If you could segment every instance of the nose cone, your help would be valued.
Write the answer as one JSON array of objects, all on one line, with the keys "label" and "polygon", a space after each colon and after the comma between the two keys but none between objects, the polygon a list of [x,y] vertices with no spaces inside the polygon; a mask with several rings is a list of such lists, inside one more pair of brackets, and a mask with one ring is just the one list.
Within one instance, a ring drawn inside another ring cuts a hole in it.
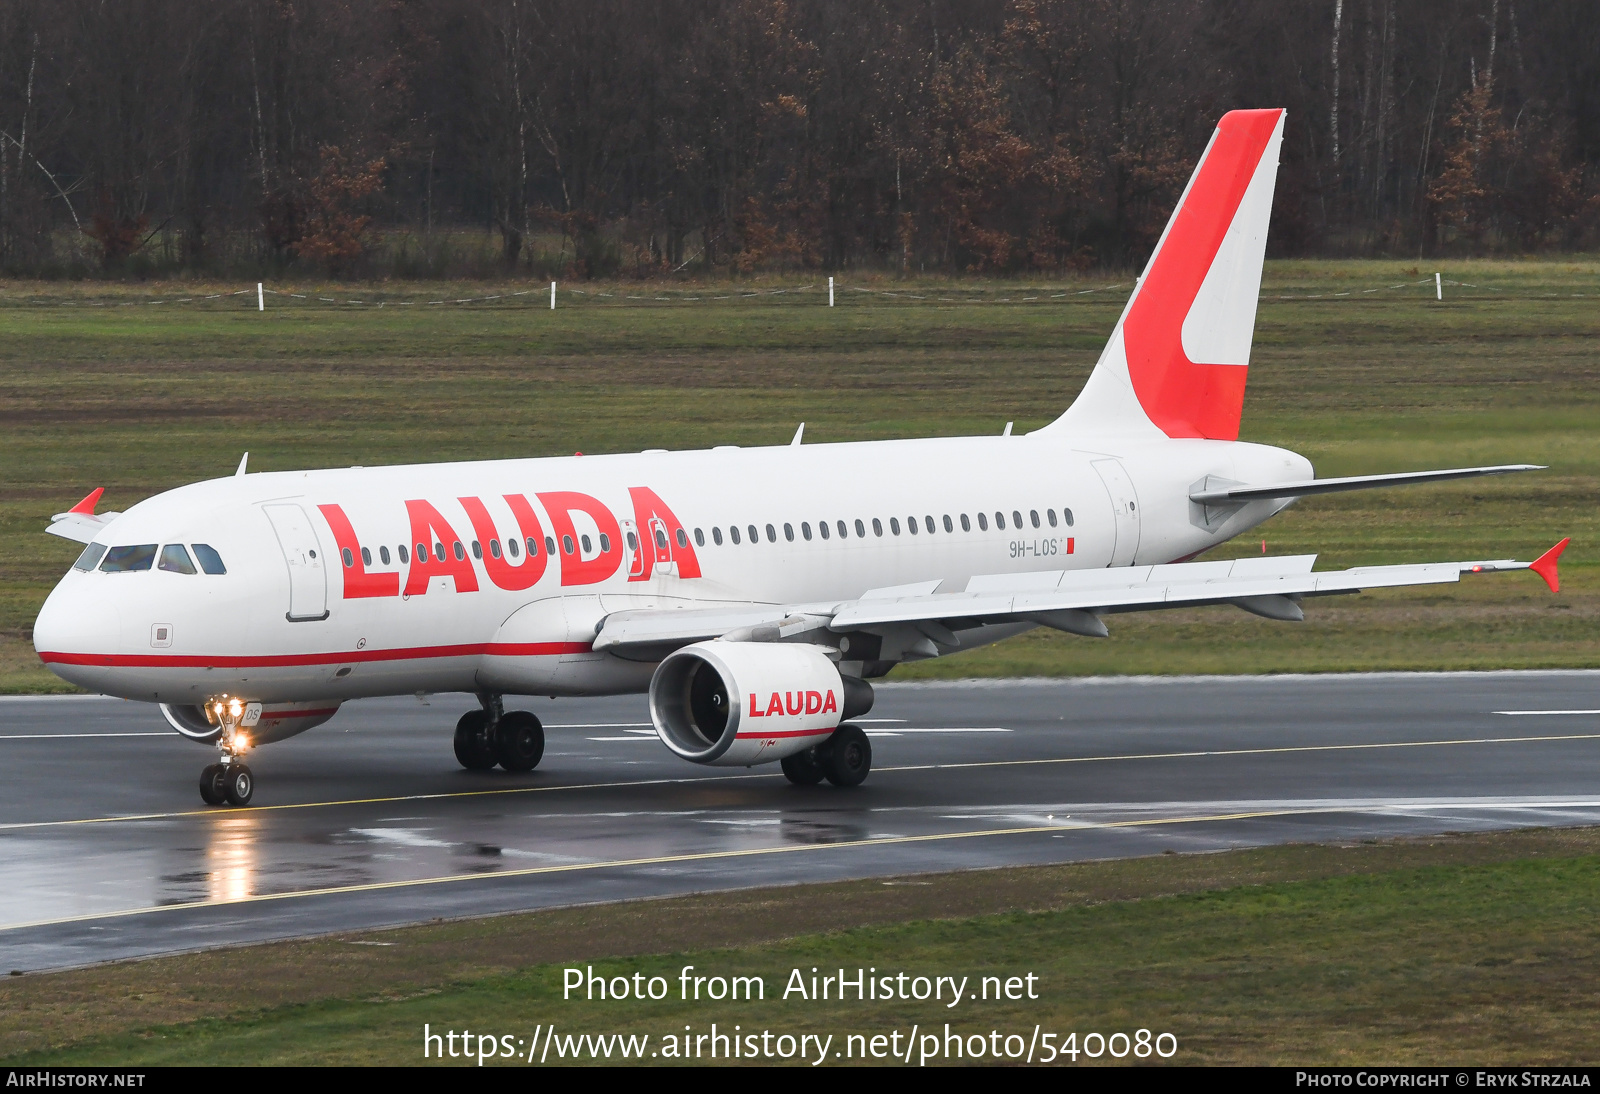
[{"label": "nose cone", "polygon": [[49,595],[34,624],[33,640],[36,651],[45,665],[59,676],[82,687],[99,690],[102,672],[92,662],[110,652],[119,630],[119,616],[115,605],[86,585],[90,576],[70,572]]}]

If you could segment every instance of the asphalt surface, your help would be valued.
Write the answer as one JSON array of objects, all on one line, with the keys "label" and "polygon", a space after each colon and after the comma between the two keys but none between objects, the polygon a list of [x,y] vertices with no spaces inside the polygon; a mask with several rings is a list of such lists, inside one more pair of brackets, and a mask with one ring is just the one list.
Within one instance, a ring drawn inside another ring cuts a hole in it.
[{"label": "asphalt surface", "polygon": [[1558,672],[1010,682],[885,686],[864,728],[873,736],[874,772],[861,788],[791,787],[776,768],[702,769],[673,758],[649,731],[643,698],[521,702],[547,724],[546,758],[534,774],[464,773],[454,762],[450,734],[468,696],[352,702],[330,724],[251,754],[259,786],[249,809],[203,807],[195,780],[215,754],[172,733],[154,708],[96,697],[0,699],[0,970],[36,970],[229,944],[515,910],[784,883],[1447,831],[1600,823],[1600,672]]}]

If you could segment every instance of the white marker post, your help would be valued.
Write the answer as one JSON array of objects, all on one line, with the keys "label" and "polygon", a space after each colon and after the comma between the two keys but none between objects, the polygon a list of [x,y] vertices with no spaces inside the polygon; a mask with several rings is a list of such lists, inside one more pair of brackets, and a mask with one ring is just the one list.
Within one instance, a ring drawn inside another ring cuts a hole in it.
[{"label": "white marker post", "polygon": [[1436,300],[1442,301],[1442,274],[1437,271],[1435,276],[1436,288]]},{"label": "white marker post", "polygon": [[828,279],[828,305],[830,308],[834,306],[834,279],[831,275]]},{"label": "white marker post", "polygon": [[258,283],[258,311],[264,311],[264,289],[262,283]]},{"label": "white marker post", "polygon": [[557,283],[553,280],[550,285],[550,310],[556,310],[556,301]]}]

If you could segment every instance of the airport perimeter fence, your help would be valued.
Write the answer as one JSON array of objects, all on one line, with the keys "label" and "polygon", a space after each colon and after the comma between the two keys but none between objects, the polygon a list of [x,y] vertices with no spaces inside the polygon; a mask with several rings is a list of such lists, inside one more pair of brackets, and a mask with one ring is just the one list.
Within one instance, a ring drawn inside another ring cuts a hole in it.
[{"label": "airport perimeter fence", "polygon": [[[103,309],[167,306],[219,307],[234,310],[268,311],[283,308],[387,309],[391,308],[514,307],[548,311],[574,307],[665,307],[757,302],[836,307],[873,303],[934,306],[1023,305],[1125,302],[1136,282],[1127,280],[1084,288],[1059,285],[940,285],[891,289],[830,279],[777,288],[681,288],[620,286],[579,288],[554,282],[462,297],[367,287],[352,293],[270,287],[266,282],[213,292],[165,293],[136,299],[124,294],[97,299],[88,297],[63,298],[45,294],[11,294],[0,288],[0,310],[49,307]],[[1440,272],[1423,278],[1388,284],[1317,291],[1263,291],[1259,298],[1264,305],[1282,301],[1326,301],[1400,295],[1439,301],[1470,299],[1563,299],[1600,297],[1600,285],[1592,292],[1530,291],[1449,279]]]}]

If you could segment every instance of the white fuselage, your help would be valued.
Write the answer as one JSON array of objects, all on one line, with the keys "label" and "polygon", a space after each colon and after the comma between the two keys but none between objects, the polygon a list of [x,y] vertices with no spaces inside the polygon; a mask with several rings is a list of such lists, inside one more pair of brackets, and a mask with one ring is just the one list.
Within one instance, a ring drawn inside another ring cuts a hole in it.
[{"label": "white fuselage", "polygon": [[763,604],[832,604],[880,587],[934,581],[958,590],[971,575],[1164,563],[1192,556],[1260,523],[1286,503],[1256,502],[1211,519],[1187,495],[1205,479],[1263,484],[1309,478],[1309,462],[1286,450],[1239,442],[1192,440],[1094,441],[1086,446],[1051,434],[871,442],[249,474],[185,486],[136,504],[95,536],[106,547],[208,543],[221,557],[227,573],[70,571],[51,594],[36,623],[34,641],[42,659],[59,675],[88,689],[143,701],[193,705],[224,692],[266,702],[301,703],[423,691],[486,691],[527,694],[603,694],[646,690],[653,665],[595,652],[589,647],[604,616],[628,609]]}]

